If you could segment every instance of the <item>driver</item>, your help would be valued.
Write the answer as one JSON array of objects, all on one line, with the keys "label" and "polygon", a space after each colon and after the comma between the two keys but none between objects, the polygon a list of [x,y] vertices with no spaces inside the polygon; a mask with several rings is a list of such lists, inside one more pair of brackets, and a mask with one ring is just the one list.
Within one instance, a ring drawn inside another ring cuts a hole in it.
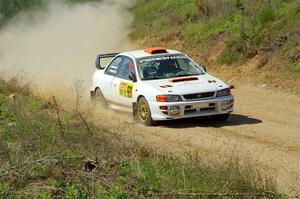
[{"label": "driver", "polygon": [[160,61],[160,64],[159,64],[157,73],[162,76],[165,76],[167,74],[175,74],[179,71],[175,64],[174,60],[170,60],[172,59],[168,60],[164,60]]}]

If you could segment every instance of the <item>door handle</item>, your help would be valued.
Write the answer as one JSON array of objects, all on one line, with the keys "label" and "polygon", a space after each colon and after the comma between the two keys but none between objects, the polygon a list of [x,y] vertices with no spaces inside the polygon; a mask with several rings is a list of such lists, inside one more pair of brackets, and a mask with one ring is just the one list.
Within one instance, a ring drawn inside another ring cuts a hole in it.
[{"label": "door handle", "polygon": [[114,87],[116,87],[116,84],[114,83],[111,85]]}]

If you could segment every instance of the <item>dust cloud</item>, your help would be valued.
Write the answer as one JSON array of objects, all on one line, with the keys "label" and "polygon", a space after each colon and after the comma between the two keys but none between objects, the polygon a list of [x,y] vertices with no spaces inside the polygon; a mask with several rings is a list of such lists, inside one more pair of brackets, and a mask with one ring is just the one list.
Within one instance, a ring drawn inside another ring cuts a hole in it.
[{"label": "dust cloud", "polygon": [[103,53],[108,53],[123,50],[128,50],[132,48],[128,36],[132,17],[127,9],[132,5],[132,1],[126,0],[107,0],[101,2],[69,4],[56,1],[48,4],[44,9],[27,14],[23,13],[16,17],[5,27],[0,32],[0,71],[5,71],[6,74],[22,76],[31,81],[40,88],[49,91],[61,90],[72,87],[75,80],[83,80],[87,91],[91,84],[91,76],[95,69],[94,63],[96,54]]}]

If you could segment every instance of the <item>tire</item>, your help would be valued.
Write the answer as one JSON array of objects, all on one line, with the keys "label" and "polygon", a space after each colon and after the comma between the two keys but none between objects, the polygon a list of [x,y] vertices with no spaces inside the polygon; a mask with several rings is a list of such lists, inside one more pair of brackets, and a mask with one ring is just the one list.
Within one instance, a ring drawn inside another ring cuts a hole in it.
[{"label": "tire", "polygon": [[103,108],[108,108],[108,104],[105,98],[104,97],[104,96],[101,90],[98,88],[97,90],[96,88],[95,94],[95,98],[94,100],[96,105],[98,104]]},{"label": "tire", "polygon": [[224,122],[228,120],[229,120],[231,115],[229,114],[221,114],[219,115],[215,115],[211,116],[213,120],[220,122]]},{"label": "tire", "polygon": [[152,119],[151,112],[149,105],[147,101],[144,97],[141,97],[138,101],[136,107],[136,116],[138,120],[138,121],[147,126],[153,126],[157,123]]}]

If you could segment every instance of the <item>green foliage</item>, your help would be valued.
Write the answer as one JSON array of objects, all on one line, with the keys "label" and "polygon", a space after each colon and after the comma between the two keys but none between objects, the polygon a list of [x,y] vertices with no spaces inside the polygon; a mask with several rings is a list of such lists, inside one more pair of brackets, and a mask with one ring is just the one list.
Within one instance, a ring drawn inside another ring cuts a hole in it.
[{"label": "green foliage", "polygon": [[258,15],[258,17],[257,17],[260,24],[263,25],[264,25],[274,20],[275,18],[275,14],[274,9],[270,6],[266,6],[268,7],[263,8]]},{"label": "green foliage", "polygon": [[219,58],[218,59],[220,63],[227,64],[229,65],[237,61],[237,57],[233,54],[229,52],[223,52]]},{"label": "green foliage", "polygon": [[0,26],[8,22],[12,17],[16,15],[20,12],[22,11],[26,11],[40,6],[44,3],[45,0],[0,0]]},{"label": "green foliage", "polygon": [[126,191],[123,190],[123,188],[117,185],[116,186],[112,186],[109,190],[110,196],[110,198],[121,199],[125,199],[127,198],[127,194]]},{"label": "green foliage", "polygon": [[106,189],[101,185],[99,185],[97,191],[97,197],[99,198],[106,199],[110,199],[110,195],[108,191],[106,191]]},{"label": "green foliage", "polygon": [[242,0],[235,0],[235,7],[239,8],[243,6]]},{"label": "green foliage", "polygon": [[97,188],[97,195],[96,193],[97,198],[106,199],[124,199],[128,198],[127,195],[126,191],[121,187],[117,185],[113,186],[108,190],[106,190],[104,186],[100,185]]},{"label": "green foliage", "polygon": [[11,103],[12,105],[11,99],[8,98],[8,97],[1,94],[0,95],[0,121],[4,121],[8,123],[14,122],[16,121],[16,117],[15,115],[10,109]]},{"label": "green foliage", "polygon": [[132,36],[135,38],[142,38],[146,36],[153,30],[156,32],[164,32],[190,22],[197,22],[198,18],[197,10],[195,4],[195,0],[181,1],[167,0],[161,1],[163,0],[155,0],[151,1],[139,0],[137,2],[137,6],[132,10],[137,20],[134,21],[134,26],[139,27],[132,32]]},{"label": "green foliage", "polygon": [[[60,109],[62,130],[58,124],[58,120],[54,106],[44,106],[42,100],[31,95],[27,92],[19,94],[15,102],[6,98],[12,91],[25,90],[20,86],[8,84],[0,79],[1,83],[1,89],[6,92],[0,94],[6,103],[0,104],[0,110],[11,110],[15,122],[13,126],[8,127],[8,119],[0,120],[0,149],[6,150],[6,146],[10,145],[8,153],[0,153],[0,160],[5,160],[5,164],[0,164],[0,197],[25,195],[29,198],[66,198],[72,199],[83,198],[113,198],[117,199],[132,198],[151,198],[160,197],[163,190],[168,192],[185,190],[189,189],[207,193],[223,191],[231,193],[240,192],[248,192],[263,193],[267,190],[277,192],[271,181],[263,178],[257,181],[256,172],[248,172],[240,169],[237,164],[222,164],[218,168],[203,163],[199,157],[191,157],[185,162],[177,158],[164,155],[142,155],[138,151],[146,150],[131,141],[127,143],[117,134],[104,128],[94,128],[93,124],[86,119],[90,128],[93,132],[92,136],[87,130],[79,116]],[[86,157],[96,157],[97,168],[91,171],[84,169]],[[45,191],[43,187],[52,187]],[[30,192],[34,188],[35,192]]]},{"label": "green foliage", "polygon": [[9,183],[5,182],[0,182],[0,196],[3,195],[7,195],[7,194],[9,191],[10,187]]},{"label": "green foliage", "polygon": [[51,193],[47,192],[44,192],[43,195],[43,197],[41,198],[46,199],[51,199]]},{"label": "green foliage", "polygon": [[[138,0],[136,6],[132,9],[135,16],[133,27],[133,31],[131,35],[134,40],[142,40],[147,45],[158,46],[163,44],[174,48],[178,47],[189,52],[197,53],[202,58],[206,57],[212,47],[211,44],[217,40],[223,39],[227,43],[226,49],[219,58],[219,62],[230,64],[237,62],[242,63],[253,56],[262,49],[267,49],[273,52],[277,50],[282,50],[285,46],[289,48],[278,61],[283,69],[282,72],[289,67],[286,64],[291,48],[291,44],[299,45],[299,35],[296,30],[299,29],[300,7],[300,2],[297,0],[256,1],[234,0],[200,0],[178,1],[153,0],[149,1],[145,0]],[[276,43],[283,35],[290,35],[286,43]],[[205,8],[208,9],[209,15],[204,17],[201,13]],[[175,36],[180,34],[180,38]],[[200,62],[203,60],[196,60]]]},{"label": "green foliage", "polygon": [[16,141],[16,136],[15,136],[13,131],[9,128],[4,128],[2,131],[2,136],[1,136],[3,140],[7,142],[8,143],[12,143]]},{"label": "green foliage", "polygon": [[[43,7],[47,2],[51,2],[53,0],[0,0],[0,28],[3,24],[4,25],[11,19],[15,16],[24,11],[24,12]],[[72,3],[79,3],[93,1],[102,1],[100,0],[61,0],[64,1]]]},{"label": "green foliage", "polygon": [[133,176],[142,181],[144,185],[142,186],[135,187],[137,192],[145,195],[149,197],[154,193],[158,192],[160,188],[168,190],[195,190],[196,193],[211,193],[221,191],[227,193],[242,192],[246,191],[251,192],[261,191],[262,193],[265,188],[270,188],[273,186],[266,183],[252,183],[248,180],[255,178],[254,173],[251,169],[246,172],[240,169],[239,165],[232,162],[223,163],[221,167],[214,167],[203,165],[199,159],[191,157],[187,162],[183,163],[178,158],[174,158],[167,156],[159,156],[156,158],[142,158],[131,161],[123,162],[121,167],[119,167],[121,174],[125,176]]},{"label": "green foliage", "polygon": [[192,24],[187,27],[184,33],[186,37],[194,41],[199,42],[197,43],[203,42],[212,37],[225,30],[226,29],[228,24],[224,23],[224,21],[209,21],[199,24]]},{"label": "green foliage", "polygon": [[299,63],[293,66],[291,70],[293,73],[300,73],[300,61]]},{"label": "green foliage", "polygon": [[27,110],[29,111],[34,110],[38,110],[42,109],[45,104],[45,102],[43,100],[39,99],[35,99],[28,101],[25,105]]},{"label": "green foliage", "polygon": [[68,183],[65,189],[65,198],[68,199],[75,199],[79,198],[79,196],[78,191],[74,185]]}]

